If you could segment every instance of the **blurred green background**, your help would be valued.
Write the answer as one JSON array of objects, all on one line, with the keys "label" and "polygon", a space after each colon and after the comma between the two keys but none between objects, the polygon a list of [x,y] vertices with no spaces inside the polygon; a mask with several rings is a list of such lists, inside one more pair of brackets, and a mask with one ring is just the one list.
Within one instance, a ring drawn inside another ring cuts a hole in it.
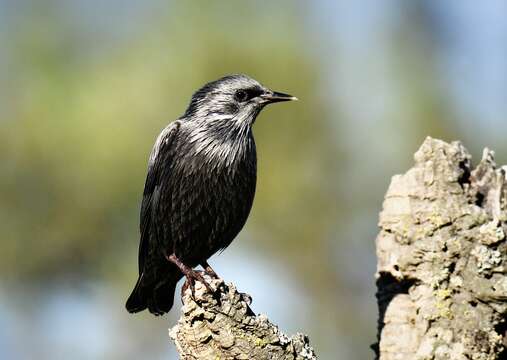
[{"label": "blurred green background", "polygon": [[271,88],[296,95],[301,101],[267,108],[254,125],[259,159],[258,188],[253,209],[245,229],[227,250],[210,261],[219,274],[253,296],[253,311],[264,313],[287,332],[306,332],[321,359],[366,359],[374,357],[368,346],[375,341],[377,314],[374,285],[376,221],[391,175],[405,171],[412,163],[412,155],[426,136],[463,141],[477,160],[484,145],[496,150],[499,164],[507,162],[507,5],[504,1],[437,1],[243,1],[26,0],[0,0],[0,283],[0,359],[169,359],[178,357],[166,334],[179,315],[178,305],[167,317],[155,318],[146,314],[128,315],[123,304],[134,283],[137,270],[138,214],[148,155],[159,130],[183,113],[193,91],[207,82],[231,73],[246,73]]}]

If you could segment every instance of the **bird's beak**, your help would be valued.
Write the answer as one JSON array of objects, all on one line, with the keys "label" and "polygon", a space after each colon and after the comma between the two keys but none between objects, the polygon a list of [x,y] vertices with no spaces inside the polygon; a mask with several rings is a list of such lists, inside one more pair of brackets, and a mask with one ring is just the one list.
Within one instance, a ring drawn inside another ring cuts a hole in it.
[{"label": "bird's beak", "polygon": [[279,92],[271,91],[270,91],[260,95],[261,99],[263,99],[265,103],[271,103],[287,101],[293,101],[298,100],[297,98],[291,95]]}]

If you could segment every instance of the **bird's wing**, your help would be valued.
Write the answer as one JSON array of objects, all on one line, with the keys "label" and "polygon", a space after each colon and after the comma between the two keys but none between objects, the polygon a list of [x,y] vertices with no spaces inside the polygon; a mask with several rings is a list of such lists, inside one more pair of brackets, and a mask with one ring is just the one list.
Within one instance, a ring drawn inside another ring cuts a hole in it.
[{"label": "bird's wing", "polygon": [[141,236],[140,240],[138,261],[139,267],[139,276],[144,271],[145,262],[150,255],[150,236],[156,236],[156,229],[154,229],[152,223],[153,219],[152,212],[159,197],[160,178],[162,166],[170,166],[170,160],[167,155],[173,144],[181,124],[181,121],[175,121],[169,125],[161,132],[156,141],[150,156],[148,164],[148,171],[144,189],[140,215],[140,230]]}]

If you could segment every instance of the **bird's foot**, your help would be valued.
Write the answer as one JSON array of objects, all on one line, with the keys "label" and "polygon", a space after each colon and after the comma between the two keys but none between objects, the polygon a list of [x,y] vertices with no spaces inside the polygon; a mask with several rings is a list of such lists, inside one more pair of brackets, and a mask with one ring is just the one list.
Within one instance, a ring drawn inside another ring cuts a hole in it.
[{"label": "bird's foot", "polygon": [[214,293],[214,291],[209,284],[205,279],[201,273],[201,272],[194,270],[190,267],[184,264],[175,254],[170,254],[172,255],[166,256],[166,259],[176,265],[186,277],[186,280],[182,288],[182,298],[187,288],[190,287],[192,296],[195,300],[195,282],[197,281],[201,282],[210,293]]},{"label": "bird's foot", "polygon": [[209,265],[207,261],[203,261],[201,264],[201,265],[203,268],[205,273],[209,276],[215,279],[220,279],[220,278],[210,265]]},{"label": "bird's foot", "polygon": [[182,287],[181,293],[182,297],[183,297],[187,289],[190,288],[192,297],[195,301],[195,282],[198,281],[202,283],[205,287],[207,291],[208,292],[213,294],[214,292],[207,280],[204,277],[200,271],[192,270],[190,270],[192,271],[186,274],[185,273],[186,279]]}]

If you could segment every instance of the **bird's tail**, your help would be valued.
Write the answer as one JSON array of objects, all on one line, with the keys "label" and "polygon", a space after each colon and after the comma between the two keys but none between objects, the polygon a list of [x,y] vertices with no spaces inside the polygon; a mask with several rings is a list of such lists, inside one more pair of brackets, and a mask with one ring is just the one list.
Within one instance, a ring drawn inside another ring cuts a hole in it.
[{"label": "bird's tail", "polygon": [[143,280],[143,274],[140,275],[134,288],[126,303],[126,309],[131,313],[136,313],[148,309],[152,314],[159,315],[169,312],[173,305],[176,285],[179,280],[182,276],[181,273],[171,273],[166,277],[164,277],[163,281],[151,284],[146,284]]},{"label": "bird's tail", "polygon": [[128,312],[132,313],[136,313],[141,311],[147,308],[147,300],[145,288],[142,283],[143,279],[143,274],[141,274],[138,279],[135,286],[126,303],[126,308]]}]

